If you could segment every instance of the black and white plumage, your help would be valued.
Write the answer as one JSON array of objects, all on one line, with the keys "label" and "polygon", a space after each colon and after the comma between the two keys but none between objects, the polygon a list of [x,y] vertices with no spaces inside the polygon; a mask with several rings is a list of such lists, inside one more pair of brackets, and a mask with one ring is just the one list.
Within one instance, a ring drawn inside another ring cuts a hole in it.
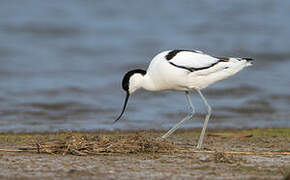
[{"label": "black and white plumage", "polygon": [[208,111],[197,148],[200,149],[202,145],[203,139],[209,118],[211,114],[211,108],[210,106],[201,92],[201,90],[216,82],[227,78],[235,74],[244,68],[251,65],[253,59],[249,58],[233,58],[217,57],[206,54],[200,51],[192,50],[168,50],[170,51],[165,51],[158,54],[154,57],[146,71],[139,69],[132,70],[126,73],[123,79],[122,85],[127,95],[126,96],[125,102],[121,113],[115,122],[119,120],[124,112],[130,95],[138,89],[142,88],[149,91],[159,91],[166,90],[185,91],[188,102],[192,111],[191,113],[165,134],[162,138],[166,138],[171,134],[184,122],[189,119],[191,119],[194,114],[194,109],[189,96],[189,92],[196,90],[199,94],[207,107],[208,107]]}]

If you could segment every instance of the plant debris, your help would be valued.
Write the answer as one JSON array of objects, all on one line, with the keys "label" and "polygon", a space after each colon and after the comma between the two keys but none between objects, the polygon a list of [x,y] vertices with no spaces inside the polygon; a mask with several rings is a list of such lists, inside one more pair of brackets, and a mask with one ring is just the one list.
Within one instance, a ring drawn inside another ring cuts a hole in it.
[{"label": "plant debris", "polygon": [[233,164],[239,161],[241,161],[241,159],[237,159],[236,157],[231,154],[226,154],[222,152],[216,152],[214,155],[214,161],[217,163],[224,163]]},{"label": "plant debris", "polygon": [[168,141],[155,138],[148,137],[143,133],[139,133],[127,135],[113,136],[108,136],[104,135],[96,136],[85,135],[77,136],[72,133],[68,133],[65,137],[66,138],[54,140],[42,142],[37,142],[35,149],[37,149],[39,153],[62,154],[64,155],[68,154],[77,155],[92,155],[96,154],[117,153],[121,153],[125,154],[130,153],[169,153],[176,152],[178,149],[174,144]]},{"label": "plant debris", "polygon": [[251,134],[237,134],[223,133],[208,133],[207,136],[211,136],[224,137],[240,138],[248,138],[254,136]]}]

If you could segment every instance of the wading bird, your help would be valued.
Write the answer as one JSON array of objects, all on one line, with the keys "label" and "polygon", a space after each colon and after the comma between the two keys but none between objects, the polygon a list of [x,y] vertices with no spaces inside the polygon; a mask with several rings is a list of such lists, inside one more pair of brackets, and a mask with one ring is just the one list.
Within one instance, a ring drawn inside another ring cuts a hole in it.
[{"label": "wading bird", "polygon": [[188,102],[191,109],[191,113],[183,119],[165,134],[160,138],[164,139],[168,137],[176,130],[187,120],[192,119],[195,112],[195,110],[190,98],[189,92],[197,91],[201,97],[208,110],[197,147],[199,150],[202,146],[203,140],[207,125],[212,111],[211,107],[203,95],[201,90],[216,82],[227,78],[235,74],[240,71],[245,67],[252,65],[253,58],[237,58],[217,57],[206,54],[200,51],[192,50],[170,50],[159,53],[155,56],[148,67],[147,71],[139,69],[132,70],[126,73],[123,78],[122,85],[123,89],[126,93],[125,101],[120,116],[113,122],[116,122],[120,119],[124,112],[130,95],[138,89],[142,88],[149,91],[160,91],[165,90],[184,91]]}]

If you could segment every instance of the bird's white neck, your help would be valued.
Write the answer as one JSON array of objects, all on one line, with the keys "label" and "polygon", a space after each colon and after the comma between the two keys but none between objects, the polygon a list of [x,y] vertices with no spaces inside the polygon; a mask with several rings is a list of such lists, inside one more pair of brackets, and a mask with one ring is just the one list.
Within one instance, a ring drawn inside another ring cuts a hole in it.
[{"label": "bird's white neck", "polygon": [[149,91],[153,91],[155,90],[155,86],[153,81],[151,79],[147,74],[143,75],[142,75],[138,73],[139,74],[135,74],[131,76],[130,81],[130,86],[129,90],[130,94],[137,90],[137,89],[142,88]]},{"label": "bird's white neck", "polygon": [[150,91],[154,91],[156,88],[154,83],[148,74],[144,75],[146,76],[143,76],[143,80],[142,85],[141,87],[146,90]]}]

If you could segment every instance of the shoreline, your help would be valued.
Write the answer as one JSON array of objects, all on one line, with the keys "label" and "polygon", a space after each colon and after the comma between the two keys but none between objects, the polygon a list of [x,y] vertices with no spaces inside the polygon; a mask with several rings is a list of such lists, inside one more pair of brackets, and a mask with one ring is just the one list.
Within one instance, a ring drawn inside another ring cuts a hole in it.
[{"label": "shoreline", "polygon": [[[68,129],[63,129],[55,131],[14,131],[0,132],[0,135],[5,134],[49,134],[58,133],[71,132],[92,133],[105,133],[122,132],[126,133],[141,132],[139,131],[146,132],[162,132],[166,133],[170,128],[164,129],[150,129],[152,128],[144,129],[128,129],[116,128],[112,130],[106,129],[95,129],[89,130],[83,129],[78,130]],[[206,131],[219,132],[223,131],[228,132],[249,131],[270,130],[277,131],[281,130],[281,131],[285,130],[290,132],[290,127],[280,127],[276,126],[278,127],[260,127],[262,128],[256,127],[243,127],[239,128],[231,127],[220,127],[222,128],[207,127]],[[177,130],[179,132],[192,131],[196,133],[200,133],[202,128],[203,127],[193,128],[182,127]],[[176,134],[174,132],[172,135]]]},{"label": "shoreline", "polygon": [[[35,148],[29,151],[27,149],[20,152],[10,152],[0,151],[0,178],[5,179],[115,179],[202,179],[283,179],[290,175],[290,128],[284,128],[272,129],[268,128],[266,129],[245,129],[241,130],[225,129],[209,129],[204,140],[204,149],[198,152],[194,150],[199,137],[200,129],[188,129],[178,130],[165,141],[161,141],[159,138],[165,131],[150,130],[140,131],[68,131],[53,133],[0,133],[0,149]],[[211,133],[224,133],[233,135],[252,135],[243,137],[207,136]]]}]

